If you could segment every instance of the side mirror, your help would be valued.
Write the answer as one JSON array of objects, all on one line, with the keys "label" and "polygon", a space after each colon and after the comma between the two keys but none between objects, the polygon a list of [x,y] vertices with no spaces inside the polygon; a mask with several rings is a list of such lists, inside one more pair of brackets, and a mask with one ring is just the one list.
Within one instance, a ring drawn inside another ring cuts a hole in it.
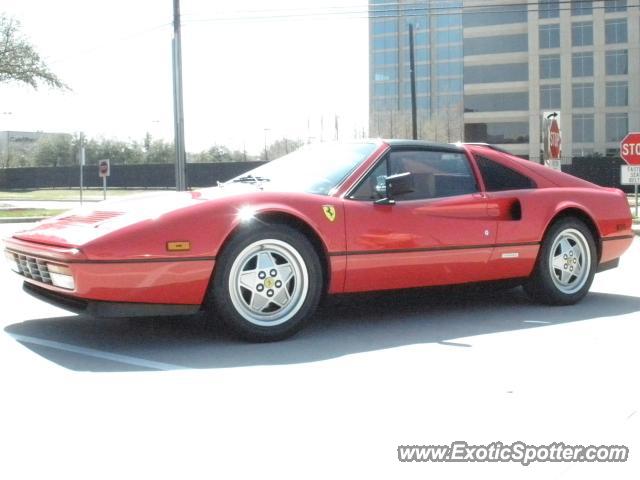
[{"label": "side mirror", "polygon": [[397,174],[386,177],[385,181],[386,197],[375,201],[375,204],[382,205],[390,205],[395,203],[395,196],[413,192],[414,190],[414,183],[413,178],[410,172],[406,172]]}]

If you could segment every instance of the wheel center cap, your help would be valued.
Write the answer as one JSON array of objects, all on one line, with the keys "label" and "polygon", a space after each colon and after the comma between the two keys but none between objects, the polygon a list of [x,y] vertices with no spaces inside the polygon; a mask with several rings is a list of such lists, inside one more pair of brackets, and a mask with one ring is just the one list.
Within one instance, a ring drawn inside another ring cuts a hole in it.
[{"label": "wheel center cap", "polygon": [[271,278],[267,278],[266,280],[265,278],[264,284],[266,288],[272,288],[274,285],[274,280]]}]

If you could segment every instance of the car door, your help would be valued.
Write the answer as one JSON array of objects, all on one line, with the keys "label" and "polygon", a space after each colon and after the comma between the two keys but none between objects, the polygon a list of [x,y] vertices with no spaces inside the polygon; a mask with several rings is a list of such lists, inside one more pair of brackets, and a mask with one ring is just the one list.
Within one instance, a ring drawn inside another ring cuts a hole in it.
[{"label": "car door", "polygon": [[536,183],[523,172],[514,170],[499,160],[499,154],[495,153],[491,159],[490,154],[476,155],[474,159],[483,180],[487,197],[489,215],[496,219],[496,244],[489,263],[489,269],[495,279],[528,277],[533,269],[539,250],[539,236],[544,227],[543,222],[544,216],[537,211]]},{"label": "car door", "polygon": [[[495,240],[496,220],[488,214],[486,195],[479,190],[476,177],[466,154],[457,148],[402,148],[394,147],[344,199],[347,242],[347,267],[345,291],[364,291],[459,283],[482,280],[488,276],[487,265]],[[410,172],[414,185],[414,191],[394,198],[394,203],[382,204],[374,202],[385,195],[384,182],[386,176]]]}]

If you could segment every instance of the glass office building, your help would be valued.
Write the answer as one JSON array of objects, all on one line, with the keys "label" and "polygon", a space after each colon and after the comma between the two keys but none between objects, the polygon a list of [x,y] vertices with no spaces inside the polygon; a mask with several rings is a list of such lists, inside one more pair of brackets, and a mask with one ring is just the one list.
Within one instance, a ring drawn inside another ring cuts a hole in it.
[{"label": "glass office building", "polygon": [[413,24],[416,89],[416,102],[419,119],[420,137],[446,141],[459,137],[462,130],[463,70],[463,35],[461,7],[462,1],[445,0],[426,2],[392,2],[381,0],[371,2],[370,69],[370,131],[373,136],[411,137],[411,98],[409,46],[409,25]]},{"label": "glass office building", "polygon": [[415,32],[416,83],[419,138],[437,141],[489,142],[501,145],[515,153],[535,159],[540,157],[542,111],[560,111],[563,134],[563,156],[615,154],[620,138],[628,131],[640,131],[640,7],[624,0],[592,1],[525,0],[455,1],[370,1],[370,132],[373,137],[411,137],[411,117],[408,26],[412,22]]}]

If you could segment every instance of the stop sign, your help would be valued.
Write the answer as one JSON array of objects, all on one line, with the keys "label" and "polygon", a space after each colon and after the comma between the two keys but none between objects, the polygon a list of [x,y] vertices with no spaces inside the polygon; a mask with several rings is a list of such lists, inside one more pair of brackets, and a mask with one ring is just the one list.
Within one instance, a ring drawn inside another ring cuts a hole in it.
[{"label": "stop sign", "polygon": [[620,142],[620,155],[622,159],[630,165],[640,165],[640,132],[634,132],[626,135],[624,139]]}]

